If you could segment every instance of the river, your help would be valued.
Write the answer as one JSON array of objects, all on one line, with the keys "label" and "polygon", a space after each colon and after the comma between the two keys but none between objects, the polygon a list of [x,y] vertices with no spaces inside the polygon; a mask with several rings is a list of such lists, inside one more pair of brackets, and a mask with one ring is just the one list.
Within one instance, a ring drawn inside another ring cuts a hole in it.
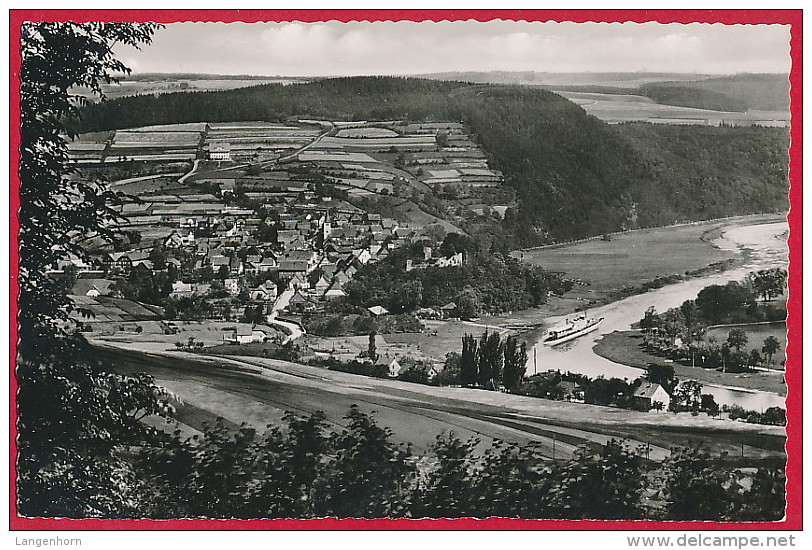
[{"label": "river", "polygon": [[[594,353],[593,348],[597,340],[607,333],[627,330],[644,316],[645,311],[653,305],[659,313],[678,306],[686,300],[694,299],[703,287],[713,284],[723,284],[733,280],[741,280],[752,271],[773,267],[787,267],[786,235],[788,228],[786,222],[740,226],[731,226],[713,243],[722,249],[749,253],[748,263],[741,267],[718,274],[689,280],[621,300],[589,311],[589,316],[604,317],[604,321],[594,332],[555,347],[545,346],[539,342],[541,331],[532,334],[528,342],[534,342],[528,353],[527,373],[531,374],[552,369],[581,373],[593,378],[602,375],[608,378],[614,377],[631,380],[638,378],[644,370],[613,362]],[[713,394],[718,404],[737,404],[747,409],[760,411],[772,406],[785,407],[784,396],[769,392],[736,389],[705,384],[702,392]],[[563,321],[565,316],[544,318],[545,326],[552,326]]]}]

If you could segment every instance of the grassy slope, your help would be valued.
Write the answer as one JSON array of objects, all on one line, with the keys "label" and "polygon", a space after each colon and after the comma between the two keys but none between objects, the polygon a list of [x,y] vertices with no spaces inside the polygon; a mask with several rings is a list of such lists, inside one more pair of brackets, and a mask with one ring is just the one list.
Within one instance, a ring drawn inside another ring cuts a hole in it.
[{"label": "grassy slope", "polygon": [[89,107],[80,126],[82,131],[144,125],[200,121],[259,120],[283,120],[292,115],[353,120],[463,120],[490,156],[494,168],[504,171],[507,187],[516,192],[519,214],[509,217],[503,225],[519,245],[538,244],[547,240],[564,240],[617,230],[634,223],[633,209],[636,203],[641,226],[663,225],[682,219],[701,219],[784,208],[786,191],[786,131],[781,129],[746,128],[681,128],[636,124],[613,127],[585,114],[581,108],[555,94],[536,88],[481,85],[412,79],[358,77],[325,80],[304,85],[267,85],[222,92],[170,94],[127,98]]}]

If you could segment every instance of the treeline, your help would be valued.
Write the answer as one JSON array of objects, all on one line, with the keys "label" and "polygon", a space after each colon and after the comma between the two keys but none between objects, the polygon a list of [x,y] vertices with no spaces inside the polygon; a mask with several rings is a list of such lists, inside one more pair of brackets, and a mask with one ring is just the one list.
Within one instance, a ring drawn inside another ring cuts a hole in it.
[{"label": "treeline", "polygon": [[440,308],[454,301],[461,317],[469,318],[484,314],[493,314],[530,308],[545,303],[548,293],[562,294],[571,288],[572,283],[557,273],[548,272],[538,267],[525,264],[498,251],[482,251],[477,241],[453,233],[446,236],[439,248],[439,255],[463,252],[464,265],[451,267],[426,267],[405,271],[406,260],[416,260],[423,256],[424,243],[417,243],[394,250],[382,261],[364,266],[346,286],[347,302],[355,306],[366,307],[381,305],[393,313],[411,312],[421,308]]},{"label": "treeline", "polygon": [[751,127],[726,128],[635,123],[618,125],[612,128],[635,151],[640,177],[629,182],[626,191],[634,202],[640,226],[660,225],[666,220],[694,220],[711,219],[733,215],[769,212],[786,212],[788,208],[787,149],[789,145],[786,129]]},{"label": "treeline", "polygon": [[488,152],[493,167],[504,172],[506,184],[520,199],[501,224],[515,247],[591,236],[633,227],[666,225],[672,222],[787,209],[787,134],[786,129],[681,127],[639,124],[611,126],[585,114],[580,107],[546,90],[513,86],[470,85],[462,83],[387,77],[352,77],[285,86],[272,84],[227,91],[135,96],[87,106],[73,125],[74,131],[85,132],[157,124],[208,121],[212,122],[257,120],[282,121],[292,116],[346,120],[444,120],[464,122],[480,145]]},{"label": "treeline", "polygon": [[745,521],[774,521],[784,517],[784,472],[780,467],[768,466],[742,470],[705,453],[676,448],[662,464],[646,460],[644,448],[634,449],[619,441],[579,447],[570,460],[548,460],[539,444],[519,445],[498,441],[485,448],[479,440],[463,441],[449,433],[438,436],[427,457],[414,454],[410,447],[392,441],[392,432],[353,405],[345,418],[345,428],[330,429],[322,412],[304,418],[288,413],[283,425],[261,433],[244,425],[236,430],[220,422],[189,440],[155,433],[150,441],[117,452],[120,460],[116,489],[99,502],[81,502],[93,493],[74,493],[68,498],[26,492],[20,508],[22,515],[55,517],[176,518],[427,518],[486,517],[613,520],[626,519]]},{"label": "treeline", "polygon": [[746,102],[735,99],[723,93],[694,87],[690,83],[682,86],[678,83],[653,83],[640,86],[639,92],[660,104],[728,112],[746,112],[748,108]]},{"label": "treeline", "polygon": [[[744,110],[753,109],[771,111],[781,111],[785,112],[789,110],[789,98],[790,86],[787,74],[740,74],[735,75],[693,81],[671,82],[661,82],[642,86],[641,89],[646,96],[651,87],[658,91],[673,88],[691,90],[695,93],[701,93],[717,95],[729,99],[719,105],[730,108],[720,110]],[[688,104],[685,106],[702,108],[700,104]],[[713,97],[712,95],[700,96],[695,97]],[[657,98],[649,95],[653,100]]]},{"label": "treeline", "polygon": [[680,306],[658,314],[652,305],[638,324],[644,335],[643,346],[649,351],[704,368],[720,368],[726,372],[741,372],[764,363],[772,365],[775,355],[782,346],[775,336],[768,336],[761,346],[747,350],[749,338],[745,330],[731,327],[725,342],[719,343],[713,336],[706,336],[709,326],[721,323],[784,322],[787,314],[785,304],[759,304],[757,300],[760,295],[766,301],[780,296],[784,292],[787,279],[786,269],[774,268],[751,273],[744,281],[731,281],[723,285],[710,285],[702,289],[695,300],[686,300]]},{"label": "treeline", "polygon": [[464,334],[462,338],[462,349],[460,354],[450,352],[446,358],[445,368],[439,377],[442,385],[460,385],[495,390],[503,388],[514,393],[522,387],[527,361],[527,343],[510,334],[504,340],[499,333],[485,331],[478,340],[471,334]]}]

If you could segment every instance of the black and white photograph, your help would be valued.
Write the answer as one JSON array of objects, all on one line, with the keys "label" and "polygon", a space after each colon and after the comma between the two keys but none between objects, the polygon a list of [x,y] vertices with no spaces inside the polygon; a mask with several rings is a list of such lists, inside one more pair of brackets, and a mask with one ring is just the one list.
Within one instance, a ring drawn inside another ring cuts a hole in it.
[{"label": "black and white photograph", "polygon": [[[800,525],[800,432],[787,430],[800,415],[801,365],[799,288],[800,221],[790,218],[790,197],[801,201],[789,155],[796,112],[789,101],[801,12],[744,13],[742,23],[643,21],[582,21],[519,15],[421,18],[324,15],[225,17],[222,13],[55,14],[12,11],[13,102],[17,101],[17,189],[12,191],[12,269],[18,269],[12,300],[16,434],[13,444],[12,522],[26,529],[49,528],[49,519],[270,520],[478,518],[485,524],[459,523],[459,529],[514,529],[512,520],[543,520],[537,530],[564,520],[744,523]],[[206,529],[239,529],[229,521]]]}]

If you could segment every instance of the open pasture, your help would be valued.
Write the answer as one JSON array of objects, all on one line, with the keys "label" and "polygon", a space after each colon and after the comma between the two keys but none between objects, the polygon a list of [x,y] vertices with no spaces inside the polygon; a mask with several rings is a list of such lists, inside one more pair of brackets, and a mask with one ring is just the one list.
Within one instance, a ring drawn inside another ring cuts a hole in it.
[{"label": "open pasture", "polygon": [[584,242],[541,249],[513,252],[514,256],[551,271],[562,272],[569,278],[587,281],[591,290],[598,292],[638,285],[659,277],[681,274],[736,257],[736,252],[720,250],[707,240],[706,234],[732,223],[728,222],[708,222],[688,225],[648,229],[613,235],[610,241],[595,239]]}]

